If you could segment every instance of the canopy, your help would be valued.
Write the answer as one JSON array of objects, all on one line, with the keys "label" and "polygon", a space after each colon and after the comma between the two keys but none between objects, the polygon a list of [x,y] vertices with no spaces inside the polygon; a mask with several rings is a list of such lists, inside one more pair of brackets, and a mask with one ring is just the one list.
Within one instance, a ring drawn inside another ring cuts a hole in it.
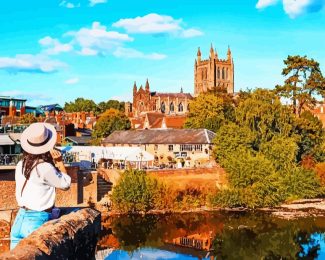
[{"label": "canopy", "polygon": [[0,134],[0,145],[13,145],[16,143],[8,136],[10,135],[4,134]]},{"label": "canopy", "polygon": [[145,162],[154,160],[154,156],[151,154],[143,150],[139,147],[111,147],[89,146],[70,146],[66,147],[58,147],[62,152],[77,153],[79,154],[79,161],[81,156],[85,160],[93,161],[91,160],[98,161],[101,159],[122,160],[124,161],[137,162]]}]

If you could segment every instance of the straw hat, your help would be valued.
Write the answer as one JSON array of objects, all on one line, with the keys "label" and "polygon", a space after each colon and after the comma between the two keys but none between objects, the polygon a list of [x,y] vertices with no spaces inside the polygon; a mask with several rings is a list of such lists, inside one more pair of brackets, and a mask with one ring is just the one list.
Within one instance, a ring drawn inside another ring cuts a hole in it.
[{"label": "straw hat", "polygon": [[33,123],[27,128],[22,133],[20,142],[23,150],[31,154],[35,154],[36,155],[45,153],[49,151],[54,148],[57,138],[57,133],[53,125],[46,123]]}]

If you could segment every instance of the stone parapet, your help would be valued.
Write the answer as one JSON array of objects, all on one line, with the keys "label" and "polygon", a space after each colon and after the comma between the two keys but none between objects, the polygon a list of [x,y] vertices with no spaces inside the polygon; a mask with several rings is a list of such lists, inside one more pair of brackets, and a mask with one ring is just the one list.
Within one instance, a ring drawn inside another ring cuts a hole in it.
[{"label": "stone parapet", "polygon": [[97,241],[101,228],[101,217],[100,212],[89,208],[85,208],[61,217],[61,218],[47,222],[41,227],[19,243],[15,249],[3,254],[0,254],[0,259],[12,260],[21,259],[94,259]]}]

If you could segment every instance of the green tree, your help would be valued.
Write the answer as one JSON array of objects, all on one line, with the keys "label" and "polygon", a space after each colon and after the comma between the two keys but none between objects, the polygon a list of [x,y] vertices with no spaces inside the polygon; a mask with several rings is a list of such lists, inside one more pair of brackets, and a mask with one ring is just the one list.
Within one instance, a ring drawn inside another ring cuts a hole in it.
[{"label": "green tree", "polygon": [[24,114],[20,119],[20,123],[23,124],[30,124],[38,122],[37,118],[32,114],[30,113],[26,113],[28,114]]},{"label": "green tree", "polygon": [[97,121],[92,134],[93,141],[92,143],[96,145],[100,144],[102,138],[106,137],[116,130],[125,130],[130,129],[131,125],[130,121],[129,120],[125,115],[124,113],[118,110],[114,109],[110,109],[100,115],[99,119]]},{"label": "green tree", "polygon": [[99,113],[103,113],[107,110],[112,108],[120,111],[123,112],[125,111],[125,102],[121,102],[117,100],[108,100],[107,102],[103,101],[99,103],[98,102],[97,108],[98,108],[97,112]]},{"label": "green tree", "polygon": [[282,75],[286,77],[284,85],[280,85],[276,86],[276,91],[279,95],[283,97],[288,98],[292,101],[292,107],[293,111],[296,115],[300,116],[302,112],[305,107],[309,108],[313,108],[317,102],[316,97],[318,95],[324,95],[325,87],[325,80],[320,69],[319,63],[312,59],[309,59],[305,56],[288,56],[284,63],[287,66],[282,70]]},{"label": "green tree", "polygon": [[117,185],[113,190],[112,197],[113,207],[121,212],[128,213],[128,212],[133,213],[142,211],[146,212],[155,207],[155,197],[159,196],[159,184],[157,180],[147,175],[145,171],[131,170],[126,170],[122,175]]},{"label": "green tree", "polygon": [[190,111],[187,119],[185,125],[186,128],[205,128],[215,132],[217,132],[222,125],[227,121],[230,121],[234,119],[234,106],[232,100],[228,98],[228,96],[224,94],[220,95],[218,93],[211,92],[202,94],[190,102],[189,109]]},{"label": "green tree", "polygon": [[64,107],[64,111],[69,112],[86,112],[95,111],[97,110],[97,106],[96,104],[93,100],[81,98],[78,98],[73,101],[74,102],[65,103]]}]

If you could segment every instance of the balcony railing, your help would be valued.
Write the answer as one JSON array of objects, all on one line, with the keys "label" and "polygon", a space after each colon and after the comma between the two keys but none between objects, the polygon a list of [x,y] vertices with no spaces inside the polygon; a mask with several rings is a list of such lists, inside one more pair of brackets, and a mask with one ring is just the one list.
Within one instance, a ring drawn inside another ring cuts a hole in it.
[{"label": "balcony railing", "polygon": [[0,134],[3,133],[22,133],[29,125],[22,124],[16,125],[0,125]]},{"label": "balcony railing", "polygon": [[14,166],[21,160],[22,156],[21,154],[0,154],[0,166]]}]

